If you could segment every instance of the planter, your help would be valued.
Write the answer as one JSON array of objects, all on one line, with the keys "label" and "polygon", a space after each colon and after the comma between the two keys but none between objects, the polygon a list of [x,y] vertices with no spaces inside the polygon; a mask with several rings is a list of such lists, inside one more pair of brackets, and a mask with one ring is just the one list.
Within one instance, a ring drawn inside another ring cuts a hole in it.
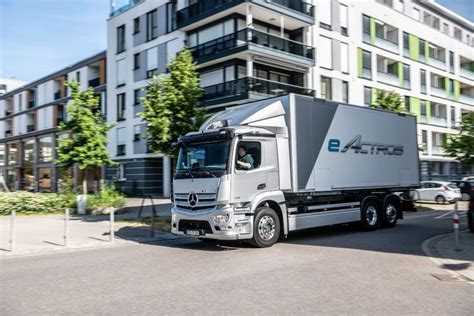
[{"label": "planter", "polygon": [[114,214],[121,214],[125,213],[125,209],[124,208],[106,207],[104,208],[98,208],[90,210],[90,213],[94,215],[107,215],[114,211]]}]

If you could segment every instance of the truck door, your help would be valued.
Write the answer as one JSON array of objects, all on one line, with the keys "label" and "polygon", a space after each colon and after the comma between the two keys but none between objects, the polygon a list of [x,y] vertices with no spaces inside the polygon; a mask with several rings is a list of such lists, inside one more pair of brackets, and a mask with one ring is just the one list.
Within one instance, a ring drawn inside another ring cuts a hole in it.
[{"label": "truck door", "polygon": [[[249,202],[258,194],[278,187],[278,178],[277,161],[275,139],[266,139],[246,138],[239,140],[235,147],[233,169],[232,173],[233,177],[231,184],[232,198],[232,202]],[[271,153],[271,147],[275,147],[274,157],[270,157]]]}]

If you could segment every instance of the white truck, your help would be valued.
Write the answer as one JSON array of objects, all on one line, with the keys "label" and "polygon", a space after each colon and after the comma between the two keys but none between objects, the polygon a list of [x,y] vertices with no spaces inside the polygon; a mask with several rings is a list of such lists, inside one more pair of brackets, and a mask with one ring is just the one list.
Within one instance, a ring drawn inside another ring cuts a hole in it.
[{"label": "white truck", "polygon": [[194,236],[200,239],[239,240],[248,240],[258,247],[269,247],[292,231],[322,226],[358,222],[367,230],[374,230],[380,227],[394,227],[399,219],[403,218],[400,197],[394,192],[407,192],[419,185],[419,166],[416,121],[414,116],[325,101],[299,95],[291,94],[232,107],[212,116],[203,124],[198,132],[193,132],[179,138],[177,143],[180,148],[173,184],[174,191],[171,226],[173,234]]}]

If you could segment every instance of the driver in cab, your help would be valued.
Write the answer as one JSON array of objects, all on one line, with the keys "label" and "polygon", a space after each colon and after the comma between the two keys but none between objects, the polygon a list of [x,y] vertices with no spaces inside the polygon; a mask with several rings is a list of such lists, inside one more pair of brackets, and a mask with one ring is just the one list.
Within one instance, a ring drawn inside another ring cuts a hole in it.
[{"label": "driver in cab", "polygon": [[236,163],[237,163],[236,168],[239,170],[249,170],[253,169],[254,163],[254,161],[251,155],[247,154],[247,150],[244,146],[240,146],[238,149],[238,157]]}]

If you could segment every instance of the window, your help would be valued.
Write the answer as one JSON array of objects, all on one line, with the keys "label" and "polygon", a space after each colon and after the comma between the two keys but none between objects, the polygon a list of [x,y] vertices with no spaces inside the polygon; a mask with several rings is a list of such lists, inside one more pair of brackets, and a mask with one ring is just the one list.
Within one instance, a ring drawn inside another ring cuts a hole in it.
[{"label": "window", "polygon": [[125,36],[126,38],[125,29],[125,25],[123,25],[118,27],[117,28],[117,54],[121,53],[125,51]]},{"label": "window", "polygon": [[136,53],[135,55],[134,53],[134,70],[139,69],[140,67],[140,53]]},{"label": "window", "polygon": [[177,7],[176,4],[176,2],[169,2],[171,3],[167,3],[167,32],[171,32],[175,30],[176,28],[176,19],[175,19]]},{"label": "window", "polygon": [[42,162],[48,162],[52,161],[53,155],[52,157],[53,149],[53,141],[52,137],[48,136],[49,137],[44,137],[40,138],[38,142],[39,144],[39,161]]},{"label": "window", "polygon": [[156,46],[151,48],[146,51],[147,56],[147,78],[152,78],[153,76],[158,74],[158,46]]},{"label": "window", "polygon": [[134,33],[132,34],[136,34],[140,32],[140,17],[138,17],[134,19]]},{"label": "window", "polygon": [[120,128],[118,128],[116,129],[117,145],[117,156],[122,156],[126,154],[126,137],[126,132],[124,127]]},{"label": "window", "polygon": [[459,40],[462,40],[462,30],[456,27],[454,27],[454,37]]},{"label": "window", "polygon": [[320,66],[327,69],[331,69],[333,68],[332,61],[333,58],[332,53],[332,40],[329,38],[321,36],[320,39],[320,49],[318,50],[319,54],[319,62]]},{"label": "window", "polygon": [[5,166],[6,162],[6,149],[5,144],[0,144],[0,166]]},{"label": "window", "polygon": [[322,99],[331,100],[331,78],[321,76],[321,97]]},{"label": "window", "polygon": [[18,144],[16,143],[12,143],[7,145],[7,156],[8,164],[9,166],[16,165],[18,162]]},{"label": "window", "polygon": [[22,111],[23,107],[23,103],[22,100],[23,102],[22,98],[22,94],[20,94],[22,93],[18,94],[18,105],[19,111]]},{"label": "window", "polygon": [[364,87],[364,103],[366,106],[370,106],[372,103],[372,89],[369,87]]},{"label": "window", "polygon": [[420,115],[422,116],[426,116],[426,101],[421,100],[420,102],[421,106],[421,110]]},{"label": "window", "polygon": [[421,15],[421,13],[419,9],[415,8],[413,8],[412,15],[412,16],[415,20],[420,21]]},{"label": "window", "polygon": [[320,27],[330,30],[331,30],[332,19],[331,0],[321,0],[317,3],[319,3],[319,7],[317,8],[316,12],[320,13],[319,14]]},{"label": "window", "polygon": [[343,35],[348,36],[348,10],[346,5],[340,4],[340,16],[341,34]]},{"label": "window", "polygon": [[420,59],[424,59],[427,52],[425,50],[426,46],[425,45],[425,40],[420,39],[419,42],[419,53]]},{"label": "window", "polygon": [[140,105],[141,103],[140,96],[141,98],[141,89],[135,89],[134,92],[134,105]]},{"label": "window", "polygon": [[117,120],[120,121],[125,120],[126,103],[125,100],[126,94],[124,93],[122,93],[117,95]]},{"label": "window", "polygon": [[26,163],[34,163],[35,161],[35,141],[33,140],[28,140],[24,142],[23,143],[23,162]]},{"label": "window", "polygon": [[134,134],[133,132],[134,136],[133,141],[139,141],[141,138],[141,125],[134,125]]},{"label": "window", "polygon": [[158,10],[154,10],[152,11],[147,13],[146,17],[147,27],[147,41],[153,40],[157,37],[158,31],[157,11]]},{"label": "window", "polygon": [[364,15],[363,16],[363,33],[370,34],[370,18],[368,16]]},{"label": "window", "polygon": [[116,68],[117,70],[116,75],[117,87],[119,87],[125,85],[126,79],[125,59],[121,59],[116,62]]},{"label": "window", "polygon": [[420,79],[421,91],[422,93],[426,93],[426,71],[422,69],[420,71]]},{"label": "window", "polygon": [[403,78],[404,80],[409,82],[410,80],[410,66],[405,64],[403,64]]},{"label": "window", "polygon": [[454,54],[451,50],[449,53],[449,60],[450,72],[453,73],[454,73]]},{"label": "window", "polygon": [[80,71],[76,71],[76,80],[79,84],[81,80]]},{"label": "window", "polygon": [[406,57],[408,56],[409,48],[409,37],[408,33],[404,32],[403,33],[403,44],[404,52]]},{"label": "window", "polygon": [[347,73],[349,72],[349,68],[348,64],[349,62],[348,58],[349,58],[348,48],[348,44],[340,42],[341,56],[341,70],[343,73]]},{"label": "window", "polygon": [[362,66],[363,70],[362,77],[367,79],[371,79],[371,53],[367,51],[362,51]]},{"label": "window", "polygon": [[342,102],[347,103],[349,103],[348,95],[349,93],[349,85],[347,81],[343,81],[342,84]]},{"label": "window", "polygon": [[125,164],[122,163],[118,165],[117,170],[117,177],[118,181],[124,181],[126,180],[125,175]]},{"label": "window", "polygon": [[443,23],[443,33],[447,35],[449,35],[450,31],[449,33],[449,24],[447,23]]},{"label": "window", "polygon": [[238,143],[236,157],[236,163],[235,165],[237,170],[250,170],[259,168],[261,164],[261,143],[257,142],[242,141]]},{"label": "window", "polygon": [[452,107],[450,109],[451,122],[451,126],[454,127],[456,126],[456,118],[455,109],[456,108]]}]

